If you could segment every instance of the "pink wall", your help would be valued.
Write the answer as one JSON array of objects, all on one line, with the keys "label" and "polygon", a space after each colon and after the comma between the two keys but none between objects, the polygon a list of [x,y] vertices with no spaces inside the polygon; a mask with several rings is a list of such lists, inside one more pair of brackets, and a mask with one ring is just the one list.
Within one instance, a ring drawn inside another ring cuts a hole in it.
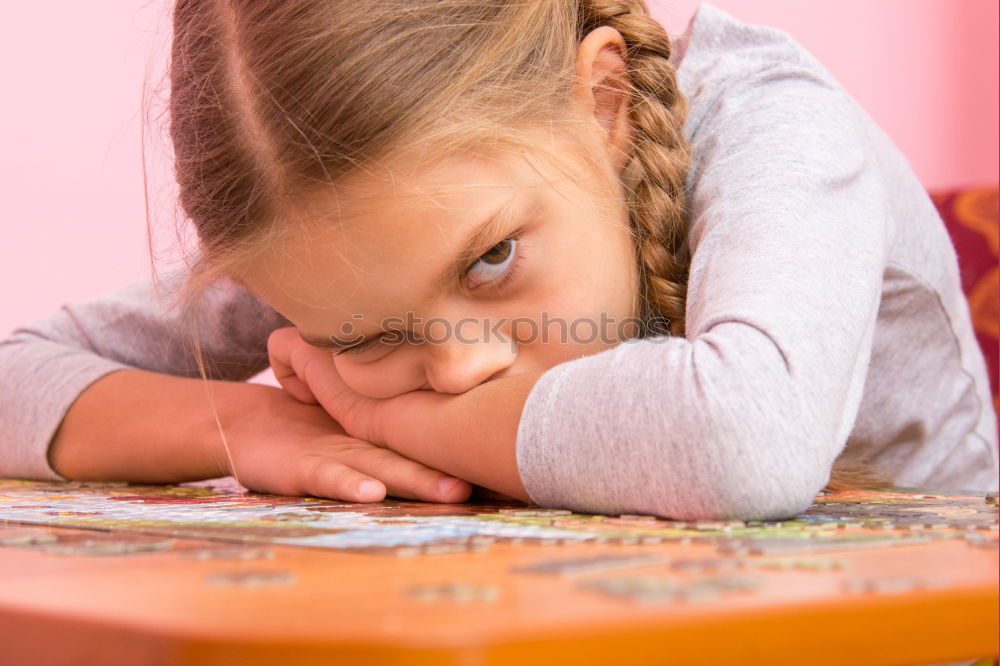
[{"label": "pink wall", "polygon": [[[787,32],[814,54],[885,130],[907,156],[921,180],[930,187],[944,187],[972,183],[989,183],[998,181],[998,145],[1000,61],[998,57],[999,3],[995,0],[715,0],[711,3],[746,22],[775,26]],[[699,3],[695,0],[650,0],[656,14],[671,29],[678,32]]]},{"label": "pink wall", "polygon": [[[48,313],[67,300],[85,298],[145,276],[148,271],[141,172],[139,103],[146,58],[165,10],[162,2],[123,3],[118,0],[96,0],[84,3],[12,3],[0,25],[0,73],[5,99],[0,126],[0,180],[3,184],[5,242],[0,245],[0,283],[4,284],[0,334]],[[716,5],[746,21],[776,25],[788,31],[817,55],[897,142],[925,183],[931,187],[998,181],[997,0],[716,0]],[[672,27],[681,26],[697,4],[696,0],[651,0],[659,17]],[[169,173],[159,168],[153,182],[162,186]],[[155,214],[158,219],[169,218],[169,211]]]}]

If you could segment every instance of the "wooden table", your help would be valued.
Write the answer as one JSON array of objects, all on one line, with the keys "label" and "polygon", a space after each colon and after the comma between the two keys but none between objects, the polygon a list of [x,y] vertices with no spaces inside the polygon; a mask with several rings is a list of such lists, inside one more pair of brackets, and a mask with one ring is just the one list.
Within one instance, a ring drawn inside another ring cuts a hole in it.
[{"label": "wooden table", "polygon": [[401,502],[365,505],[235,494],[231,487],[85,487],[0,480],[0,664],[517,664],[911,664],[997,656],[998,636],[998,564],[996,507],[980,497],[927,493],[846,493],[820,498],[808,516],[778,525],[680,524],[648,517],[591,517],[497,505],[423,505]]}]

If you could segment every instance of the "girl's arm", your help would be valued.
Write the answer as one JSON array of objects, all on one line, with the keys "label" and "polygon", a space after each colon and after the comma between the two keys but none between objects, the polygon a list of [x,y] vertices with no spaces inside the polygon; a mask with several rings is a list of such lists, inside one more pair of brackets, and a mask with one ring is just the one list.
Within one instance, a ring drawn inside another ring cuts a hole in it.
[{"label": "girl's arm", "polygon": [[[88,302],[68,305],[50,318],[19,330],[0,344],[0,446],[0,476],[153,482],[180,482],[236,473],[240,481],[255,490],[294,495],[310,494],[359,501],[379,500],[386,494],[435,501],[461,501],[469,495],[469,485],[392,452],[350,437],[321,407],[299,403],[282,390],[238,381],[267,365],[266,341],[268,332],[285,321],[245,291],[229,283],[215,283],[201,300],[201,332],[209,382],[199,379],[185,316],[167,313],[149,283],[141,283]],[[227,435],[224,447],[220,429]]]},{"label": "girl's arm", "polygon": [[[127,480],[137,482],[163,483],[224,476],[228,467],[227,461],[202,381],[133,369],[112,372],[95,381],[76,399],[59,426],[48,451],[48,460],[53,470],[67,478],[85,480]],[[257,415],[267,402],[269,387],[243,383],[212,381],[210,387],[221,423],[230,432],[242,425],[246,415]]]},{"label": "girl's arm", "polygon": [[[0,476],[58,479],[47,460],[47,449],[63,417],[86,388],[111,372],[132,368],[189,378],[199,376],[191,342],[191,328],[185,314],[179,311],[168,312],[163,294],[171,294],[184,275],[177,273],[166,278],[158,292],[150,281],[138,282],[92,300],[66,304],[51,316],[16,330],[0,343],[0,441],[4,450],[0,460]],[[246,291],[225,281],[210,285],[201,302],[200,324],[206,368],[209,378],[236,381],[245,379],[267,366],[266,339],[270,331],[286,323],[283,318]]]},{"label": "girl's arm", "polygon": [[517,459],[517,435],[523,409],[533,387],[543,373],[528,373],[495,380],[462,394],[450,395],[427,391],[415,391],[385,402],[372,417],[374,441],[380,441],[402,454],[476,484],[527,502],[533,501],[522,482]]},{"label": "girl's arm", "polygon": [[[690,196],[692,252],[686,336],[629,342],[598,354],[559,365],[542,375],[497,379],[456,397],[417,391],[373,406],[367,423],[336,396],[324,403],[349,430],[453,474],[546,505],[600,513],[653,513],[681,518],[777,518],[803,511],[828,480],[833,462],[844,446],[858,412],[871,353],[891,221],[886,207],[889,195],[858,108],[834,83],[803,67],[776,64],[755,75],[736,76],[715,60],[693,99],[692,138],[696,175]],[[910,180],[905,195],[925,196],[911,173],[899,175]],[[322,386],[326,380],[318,376],[310,385]]]},{"label": "girl's arm", "polygon": [[[212,381],[208,386],[199,380],[137,370],[126,370],[107,374],[88,388],[74,403],[62,423],[48,452],[52,467],[66,477],[84,480],[127,480],[135,482],[166,483],[222,476],[236,470],[238,479],[251,489],[285,495],[315,495],[355,501],[377,501],[388,492],[396,496],[434,501],[461,501],[469,497],[469,485],[396,454],[347,436],[321,407],[301,403],[278,388],[239,382]],[[222,445],[217,425],[225,430],[229,449]]]},{"label": "girl's arm", "polygon": [[[685,336],[633,342],[553,368],[537,382],[523,408],[516,450],[522,481],[532,499],[541,504],[605,513],[653,513],[681,518],[780,518],[803,511],[825,484],[855,422],[867,376],[892,223],[887,204],[893,195],[880,172],[879,158],[860,109],[833,82],[801,65],[772,63],[751,74],[723,59],[702,62],[709,70],[687,74],[702,77],[692,97],[691,138],[695,156],[693,186],[689,194],[691,262]],[[900,173],[900,196],[926,196],[913,175]]]}]

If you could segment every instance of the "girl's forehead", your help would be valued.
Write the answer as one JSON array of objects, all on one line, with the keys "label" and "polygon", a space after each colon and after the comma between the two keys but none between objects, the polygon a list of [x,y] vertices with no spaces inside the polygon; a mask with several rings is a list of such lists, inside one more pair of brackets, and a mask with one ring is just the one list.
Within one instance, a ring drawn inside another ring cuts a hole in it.
[{"label": "girl's forehead", "polygon": [[341,242],[371,238],[388,243],[394,238],[405,238],[409,245],[418,246],[411,233],[419,233],[422,240],[427,240],[448,221],[457,226],[480,219],[486,210],[508,198],[566,196],[569,188],[579,190],[579,178],[569,177],[538,159],[507,152],[490,154],[456,154],[430,162],[394,161],[367,165],[339,179],[332,185],[315,187],[288,216],[288,236],[298,236],[298,244],[311,245],[320,237],[337,236]]},{"label": "girl's forehead", "polygon": [[535,199],[542,193],[523,175],[487,163],[465,160],[415,173],[412,179],[388,178],[386,172],[355,179],[312,200],[309,219],[298,224],[279,241],[264,250],[246,270],[245,283],[269,304],[299,326],[316,331],[320,321],[348,320],[361,312],[382,314],[426,306],[443,274],[466,250],[470,235],[481,223]]},{"label": "girl's forehead", "polygon": [[[310,198],[308,212],[292,222],[281,240],[267,247],[246,270],[245,282],[255,293],[298,326],[316,332],[324,322],[345,321],[360,312],[392,317],[401,310],[427,308],[447,268],[456,266],[468,249],[476,228],[499,216],[509,221],[535,216],[538,211],[569,203],[573,209],[588,208],[603,187],[582,170],[568,175],[544,161],[505,151],[492,154],[460,154],[420,164],[399,160],[361,169],[327,187],[319,187]],[[494,245],[504,238],[479,238]],[[464,256],[471,263],[476,257]]]},{"label": "girl's forehead", "polygon": [[466,197],[474,198],[479,191],[514,186],[525,187],[532,185],[539,175],[525,157],[504,153],[482,154],[458,153],[430,161],[424,160],[406,159],[375,163],[356,170],[336,182],[324,196],[320,189],[319,200],[333,198],[345,204],[368,208],[396,203],[403,205],[424,202],[431,204],[443,200],[458,201]]}]

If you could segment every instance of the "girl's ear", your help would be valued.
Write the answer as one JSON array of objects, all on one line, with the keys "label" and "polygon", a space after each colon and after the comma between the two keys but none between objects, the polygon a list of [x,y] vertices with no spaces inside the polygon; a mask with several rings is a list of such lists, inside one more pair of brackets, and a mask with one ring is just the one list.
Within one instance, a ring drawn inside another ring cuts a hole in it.
[{"label": "girl's ear", "polygon": [[623,37],[617,30],[609,26],[602,26],[589,33],[581,42],[578,48],[575,66],[576,82],[574,93],[575,101],[585,116],[593,116],[604,133],[609,154],[616,171],[620,171],[626,163],[631,135],[631,123],[629,117],[630,87],[625,59],[626,47]]}]

